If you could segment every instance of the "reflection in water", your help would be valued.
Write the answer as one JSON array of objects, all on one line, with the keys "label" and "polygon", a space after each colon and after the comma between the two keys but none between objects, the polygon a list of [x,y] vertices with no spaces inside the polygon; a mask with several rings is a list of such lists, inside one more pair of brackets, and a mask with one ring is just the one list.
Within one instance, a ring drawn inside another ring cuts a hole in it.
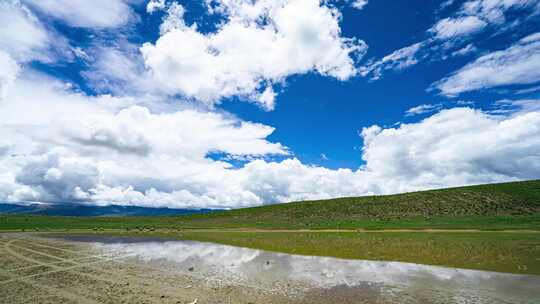
[{"label": "reflection in water", "polygon": [[[231,284],[242,284],[248,286],[256,286],[270,290],[289,288],[288,292],[300,293],[315,289],[349,288],[362,288],[369,292],[376,292],[385,299],[395,299],[404,304],[407,297],[414,300],[429,298],[427,302],[448,303],[540,303],[540,277],[489,272],[413,264],[409,263],[338,259],[334,258],[292,255],[202,242],[123,238],[107,239],[93,236],[89,238],[67,237],[72,240],[93,242],[96,247],[109,253],[134,256],[137,261],[144,262],[167,271],[186,273]],[[440,299],[434,301],[433,297]]]}]

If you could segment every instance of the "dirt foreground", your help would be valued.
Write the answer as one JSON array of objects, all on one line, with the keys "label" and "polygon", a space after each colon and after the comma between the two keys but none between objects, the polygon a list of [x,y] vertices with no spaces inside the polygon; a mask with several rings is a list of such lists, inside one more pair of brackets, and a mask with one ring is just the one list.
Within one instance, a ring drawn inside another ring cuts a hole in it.
[{"label": "dirt foreground", "polygon": [[189,275],[165,272],[140,263],[136,263],[127,256],[112,256],[95,251],[91,246],[38,237],[27,234],[1,234],[0,239],[0,303],[18,304],[23,303],[86,303],[90,304],[103,303],[180,303],[185,304],[214,303],[369,303],[375,303],[369,294],[360,292],[355,295],[355,290],[312,290],[301,295],[289,292],[294,286],[286,286],[269,290],[251,286],[240,286]]}]

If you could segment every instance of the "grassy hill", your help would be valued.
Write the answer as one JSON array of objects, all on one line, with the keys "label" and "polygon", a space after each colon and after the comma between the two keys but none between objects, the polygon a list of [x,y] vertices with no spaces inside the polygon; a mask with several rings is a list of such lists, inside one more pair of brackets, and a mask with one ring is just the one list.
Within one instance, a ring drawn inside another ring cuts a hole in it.
[{"label": "grassy hill", "polygon": [[434,228],[445,229],[540,229],[540,180],[531,181],[473,186],[416,192],[394,195],[341,198],[326,200],[298,202],[195,215],[171,217],[122,217],[118,218],[98,217],[53,217],[31,216],[0,216],[0,229],[54,229],[59,228],[82,229],[156,229],[165,228],[178,229],[201,228],[250,228],[273,229],[391,229],[403,228],[408,229]]}]

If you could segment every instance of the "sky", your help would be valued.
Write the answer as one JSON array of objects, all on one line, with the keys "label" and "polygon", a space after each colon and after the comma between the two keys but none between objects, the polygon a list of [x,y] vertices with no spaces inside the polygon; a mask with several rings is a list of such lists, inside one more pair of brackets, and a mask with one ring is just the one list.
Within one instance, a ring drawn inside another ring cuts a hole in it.
[{"label": "sky", "polygon": [[301,200],[394,193],[466,185],[536,179],[540,178],[540,0],[393,1],[379,0],[94,0],[0,0],[0,203],[68,203],[183,208],[236,208]]}]

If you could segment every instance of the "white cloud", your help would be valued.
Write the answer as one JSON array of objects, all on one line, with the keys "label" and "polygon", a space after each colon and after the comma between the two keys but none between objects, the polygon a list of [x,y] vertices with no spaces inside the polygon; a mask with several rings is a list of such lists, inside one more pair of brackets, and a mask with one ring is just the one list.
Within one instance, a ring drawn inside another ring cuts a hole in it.
[{"label": "white cloud", "polygon": [[354,0],[351,2],[351,6],[356,9],[360,10],[364,8],[368,3],[368,0]]},{"label": "white cloud", "polygon": [[100,92],[111,92],[118,95],[135,95],[153,91],[144,67],[144,63],[141,57],[137,46],[127,43],[120,43],[116,46],[106,47],[95,47],[90,49],[86,60],[91,63],[88,69],[81,73],[87,79],[94,89]]},{"label": "white cloud", "polygon": [[2,1],[0,4],[0,49],[10,54],[14,59],[22,61],[27,61],[36,59],[45,61],[48,57],[47,50],[52,42],[52,38],[46,29],[32,13],[24,6],[17,1]]},{"label": "white cloud", "polygon": [[[535,178],[540,177],[540,143],[540,111],[518,111],[509,116],[493,116],[467,108],[445,110],[417,123],[386,129],[376,126],[363,129],[362,134],[365,145],[362,156],[367,165],[357,170],[343,169],[335,170],[304,164],[297,159],[286,156],[286,148],[267,139],[274,129],[269,126],[239,120],[224,113],[202,112],[186,108],[169,109],[163,113],[150,110],[140,98],[121,98],[106,96],[91,97],[71,92],[60,83],[25,72],[15,81],[0,105],[0,145],[4,151],[0,156],[0,201],[82,202],[197,208],[241,207],[295,200],[328,198],[342,196],[391,193],[457,185]],[[256,157],[235,168],[225,160],[213,160],[206,155],[213,152]],[[270,161],[263,158],[274,154],[285,155],[284,161]]]},{"label": "white cloud", "polygon": [[443,106],[440,104],[423,104],[411,108],[406,111],[406,116],[413,116],[432,112],[440,110]]},{"label": "white cloud", "polygon": [[538,4],[536,0],[471,0],[464,3],[460,12],[462,14],[477,16],[492,23],[500,24],[506,21],[505,13],[512,9],[521,9],[533,7]]},{"label": "white cloud", "polygon": [[456,95],[464,92],[507,85],[518,84],[531,84],[540,81],[540,40],[537,34],[533,34],[524,38],[519,42],[504,50],[496,51],[480,57],[452,74],[452,75],[437,82],[433,85],[443,94],[448,95]]},{"label": "white cloud", "polygon": [[521,39],[520,42],[524,44],[538,42],[536,41],[540,41],[540,32],[538,32],[529,35]]},{"label": "white cloud", "polygon": [[481,183],[519,179],[535,179],[540,175],[540,112],[530,112],[510,117],[498,116],[491,116],[469,108],[456,108],[448,110],[444,110],[418,123],[402,124],[399,128],[385,129],[375,126],[363,130],[364,142],[364,151],[363,158],[366,162],[365,170],[387,180],[390,184],[381,182],[384,187],[383,191],[399,191],[409,190],[417,186],[421,188],[446,186],[460,184]]},{"label": "white cloud", "polygon": [[520,115],[524,113],[531,112],[540,112],[540,99],[523,99],[517,100],[503,99],[495,102],[496,109],[490,112],[507,114],[514,115]]},{"label": "white cloud", "polygon": [[471,106],[471,107],[475,105],[475,102],[470,100],[453,100],[454,103],[460,106]]},{"label": "white cloud", "polygon": [[185,10],[183,6],[175,2],[169,6],[167,10],[167,14],[160,26],[160,32],[162,35],[166,33],[175,29],[181,29],[186,27],[183,18],[184,18]]},{"label": "white cloud", "polygon": [[418,53],[424,45],[423,41],[420,43],[416,43],[406,47],[397,50],[379,60],[374,62],[370,62],[366,65],[360,68],[360,74],[363,76],[371,75],[373,79],[379,79],[385,70],[401,70],[413,65],[417,63],[419,59]]},{"label": "white cloud", "polygon": [[481,31],[488,24],[475,16],[466,16],[468,17],[452,18],[446,18],[441,20],[429,30],[434,33],[438,39],[447,39],[469,35]]},{"label": "white cloud", "polygon": [[529,87],[524,89],[517,90],[512,93],[516,94],[528,94],[533,93],[539,91],[540,91],[540,85],[536,85],[536,86]]},{"label": "white cloud", "polygon": [[220,14],[232,19],[248,21],[254,21],[262,19],[266,15],[270,13],[270,11],[275,10],[287,3],[290,0],[261,0],[257,1],[241,0],[204,0],[205,4],[208,10],[211,14]]},{"label": "white cloud", "polygon": [[[275,154],[288,154],[287,149],[278,143],[271,143],[265,139],[275,130],[265,125],[241,121],[229,115],[185,109],[170,112],[154,113],[131,98],[117,98],[106,96],[90,97],[70,92],[51,79],[43,79],[35,75],[26,75],[16,81],[0,105],[1,132],[9,150],[0,160],[0,167],[9,169],[0,174],[0,185],[10,185],[10,191],[1,194],[2,199],[12,200],[67,201],[109,201],[117,197],[120,203],[152,204],[159,197],[162,205],[189,206],[193,204],[206,204],[206,206],[254,204],[261,203],[256,196],[245,191],[235,184],[234,172],[227,163],[209,160],[206,155],[212,152],[221,152],[233,155],[265,156]],[[14,158],[8,155],[19,155]]]},{"label": "white cloud", "polygon": [[94,0],[90,1],[84,0],[22,0],[27,4],[49,15],[62,20],[68,24],[75,27],[97,28],[99,29],[104,28],[117,27],[126,24],[134,14],[129,5],[129,1],[125,0]]},{"label": "white cloud", "polygon": [[[341,37],[338,11],[315,0],[277,1],[266,0],[253,3],[249,1],[209,1],[210,11],[227,19],[214,33],[200,33],[195,25],[187,26],[183,20],[182,6],[170,6],[160,37],[155,44],[147,44],[142,48],[143,58],[137,61],[136,48],[129,44],[74,51],[82,58],[94,64],[85,76],[95,85],[100,79],[118,83],[115,88],[126,86],[125,94],[88,96],[70,89],[70,85],[36,73],[22,63],[41,57],[54,39],[25,7],[16,2],[0,2],[0,14],[31,34],[18,36],[0,29],[0,87],[0,201],[83,202],[178,207],[240,207],[295,200],[398,192],[467,184],[535,178],[540,177],[540,113],[531,101],[512,101],[512,107],[520,109],[496,117],[468,108],[444,110],[417,123],[384,129],[378,126],[362,129],[364,166],[358,170],[342,169],[335,170],[305,164],[290,155],[286,147],[268,139],[274,130],[272,126],[240,120],[227,113],[202,111],[183,101],[168,99],[152,93],[161,90],[174,95],[178,93],[212,104],[223,97],[238,96],[254,100],[267,109],[274,108],[276,94],[273,89],[291,75],[313,72],[343,80],[358,73],[352,57],[366,49],[362,43]],[[421,43],[393,53],[374,66],[373,71],[380,72],[388,67],[400,69],[417,62]],[[501,57],[510,63],[523,59],[537,51],[538,39],[533,35],[525,38],[518,44],[489,58]],[[92,17],[95,10],[79,20],[93,26],[106,27]],[[63,8],[51,15],[68,20],[76,15]],[[61,2],[41,2],[42,7],[50,8]],[[513,47],[527,50],[521,56],[514,55]],[[227,155],[218,161],[210,157],[213,153]],[[243,159],[243,164],[234,166],[229,159]],[[282,161],[270,160],[277,155],[284,157]]]},{"label": "white cloud", "polygon": [[[469,42],[474,35],[484,31],[490,30],[492,34],[500,34],[520,26],[524,28],[528,26],[534,26],[533,18],[540,13],[540,7],[537,0],[470,0],[465,2],[449,17],[440,20],[427,30],[427,37],[423,40],[392,52],[380,60],[371,60],[361,68],[361,76],[369,76],[373,79],[379,79],[386,70],[398,71],[415,65],[424,60],[436,61],[445,60],[452,56],[461,56],[476,50]],[[441,6],[441,10],[452,5],[454,1],[446,1]],[[502,26],[507,18],[511,21]]]},{"label": "white cloud", "polygon": [[275,105],[275,99],[277,94],[276,94],[271,86],[267,86],[263,92],[258,96],[257,102],[262,105],[263,108],[268,109],[273,109]]},{"label": "white cloud", "polygon": [[[97,97],[89,97],[71,92],[52,80],[28,77],[15,82],[0,106],[2,110],[2,123],[11,127],[17,126],[44,125],[53,133],[57,133],[58,138],[52,139],[56,142],[69,141],[69,145],[80,144],[84,147],[123,154],[128,153],[146,155],[150,153],[180,155],[202,160],[208,152],[222,152],[235,155],[287,154],[285,148],[279,144],[269,143],[264,139],[274,131],[272,127],[254,123],[244,122],[224,114],[186,109],[153,114],[144,104],[143,98],[118,98],[105,95]],[[53,81],[53,84],[41,85],[35,84],[39,81]],[[34,136],[36,143],[47,139]],[[24,116],[11,115],[14,113],[25,113]]]},{"label": "white cloud", "polygon": [[146,9],[147,13],[151,14],[156,11],[161,10],[162,10],[166,7],[165,2],[165,0],[149,0],[147,4]]},{"label": "white cloud", "polygon": [[440,5],[438,10],[436,11],[438,12],[442,11],[451,6],[454,4],[455,0],[447,0],[443,2]]},{"label": "white cloud", "polygon": [[169,15],[162,26],[162,35],[154,44],[146,43],[141,49],[146,65],[150,71],[156,85],[169,94],[179,94],[212,104],[224,97],[238,96],[259,103],[268,110],[273,108],[272,86],[281,83],[290,75],[314,72],[344,81],[357,73],[353,57],[361,55],[366,49],[365,44],[361,41],[341,37],[338,11],[322,4],[317,0],[292,0],[290,1],[261,1],[253,3],[249,1],[212,1],[208,3],[211,12],[223,14],[227,20],[222,24],[216,32],[206,34],[198,31],[195,25],[187,26],[181,18],[183,10],[169,10]]},{"label": "white cloud", "polygon": [[477,51],[477,49],[473,44],[469,44],[464,47],[457,50],[452,53],[451,56],[464,56],[473,53]]},{"label": "white cloud", "polygon": [[80,59],[87,61],[91,61],[93,59],[87,54],[89,53],[85,52],[83,48],[79,47],[73,47],[72,50],[75,56]]},{"label": "white cloud", "polygon": [[0,50],[0,68],[1,66],[0,73],[0,99],[4,97],[7,93],[7,91],[11,85],[15,80],[20,68],[16,61],[8,54]]}]

